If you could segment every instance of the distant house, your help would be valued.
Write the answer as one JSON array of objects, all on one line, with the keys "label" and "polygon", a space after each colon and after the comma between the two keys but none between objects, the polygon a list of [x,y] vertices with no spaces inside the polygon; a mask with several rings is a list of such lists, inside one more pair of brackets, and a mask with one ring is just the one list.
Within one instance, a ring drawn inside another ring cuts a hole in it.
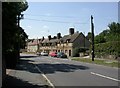
[{"label": "distant house", "polygon": [[48,36],[48,38],[47,39],[43,39],[43,41],[41,42],[39,47],[40,51],[48,52],[49,53],[51,51],[56,51],[57,53],[57,45],[59,40],[55,35],[52,39],[51,36],[52,35]]},{"label": "distant house", "polygon": [[63,52],[67,54],[67,56],[73,56],[73,52],[74,54],[73,50],[76,48],[84,48],[82,47],[87,48],[89,48],[90,44],[90,43],[83,34],[84,33],[80,32],[82,33],[74,32],[74,28],[70,28],[69,31],[69,35],[66,35],[61,38],[58,44],[58,46],[57,50],[61,52]]},{"label": "distant house", "polygon": [[69,31],[69,35],[64,35],[66,36],[61,37],[61,33],[58,33],[56,37],[55,35],[54,38],[51,38],[51,34],[50,37],[49,35],[47,39],[43,39],[41,43],[39,45],[39,49],[42,51],[48,52],[49,53],[51,51],[59,52],[63,52],[67,54],[67,56],[73,56],[73,50],[76,48],[81,48],[79,47],[84,48],[82,47],[87,48],[91,47],[90,46],[90,44],[89,39],[88,41],[82,32],[81,33],[75,32],[74,33],[74,28],[70,28]]},{"label": "distant house", "polygon": [[39,48],[39,39],[29,39],[27,45],[27,52],[37,52],[37,51]]}]

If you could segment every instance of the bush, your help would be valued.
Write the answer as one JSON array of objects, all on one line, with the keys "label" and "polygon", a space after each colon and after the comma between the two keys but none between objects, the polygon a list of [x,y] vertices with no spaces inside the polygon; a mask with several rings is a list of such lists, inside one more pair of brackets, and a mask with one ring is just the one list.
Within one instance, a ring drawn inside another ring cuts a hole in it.
[{"label": "bush", "polygon": [[98,57],[107,57],[108,55],[112,55],[116,57],[120,57],[120,41],[113,41],[104,43],[95,44],[95,56]]},{"label": "bush", "polygon": [[18,63],[19,56],[19,52],[15,51],[7,51],[5,54],[5,56],[6,68],[15,68],[16,66],[17,61]]},{"label": "bush", "polygon": [[79,56],[79,48],[74,48],[73,51],[73,57]]},{"label": "bush", "polygon": [[87,51],[85,50],[89,50],[88,49],[80,47],[77,47],[73,49],[73,57],[78,57],[80,52],[86,53],[85,52]]}]

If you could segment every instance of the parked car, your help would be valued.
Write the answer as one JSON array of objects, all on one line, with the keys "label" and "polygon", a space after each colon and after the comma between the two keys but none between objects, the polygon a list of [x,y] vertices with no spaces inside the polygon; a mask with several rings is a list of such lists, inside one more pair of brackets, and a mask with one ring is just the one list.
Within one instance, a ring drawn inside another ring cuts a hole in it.
[{"label": "parked car", "polygon": [[52,57],[57,57],[57,52],[51,52],[48,54]]},{"label": "parked car", "polygon": [[66,54],[62,52],[58,52],[57,55],[58,58],[67,58],[67,55]]},{"label": "parked car", "polygon": [[39,52],[35,52],[37,53],[35,54],[40,56],[42,54]]},{"label": "parked car", "polygon": [[48,53],[46,52],[41,52],[41,55],[44,56],[48,56]]}]

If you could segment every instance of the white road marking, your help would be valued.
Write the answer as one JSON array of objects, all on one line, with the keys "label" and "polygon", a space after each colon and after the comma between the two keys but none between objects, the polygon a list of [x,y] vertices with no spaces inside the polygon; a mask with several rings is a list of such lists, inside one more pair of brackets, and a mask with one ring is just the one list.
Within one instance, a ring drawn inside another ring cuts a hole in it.
[{"label": "white road marking", "polygon": [[35,65],[36,68],[46,80],[50,85],[52,88],[56,88],[55,87],[53,84],[42,71]]},{"label": "white road marking", "polygon": [[115,81],[120,82],[120,80],[110,77],[103,75],[97,73],[91,72],[91,74],[99,76],[105,78],[110,79]]}]

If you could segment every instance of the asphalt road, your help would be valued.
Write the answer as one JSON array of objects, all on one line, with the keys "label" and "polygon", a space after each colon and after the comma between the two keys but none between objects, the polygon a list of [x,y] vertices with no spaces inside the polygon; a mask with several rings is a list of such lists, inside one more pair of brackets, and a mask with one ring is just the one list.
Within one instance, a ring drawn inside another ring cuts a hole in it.
[{"label": "asphalt road", "polygon": [[[103,66],[92,64],[80,62],[74,61],[72,61],[68,59],[55,58],[47,56],[37,56],[30,54],[32,55],[25,54],[21,54],[21,60],[24,61],[28,61],[26,62],[30,64],[25,64],[24,63],[25,67],[29,67],[31,65],[34,67],[29,68],[31,73],[38,73],[42,75],[44,79],[45,78],[48,81],[49,85],[53,86],[54,87],[63,86],[68,87],[70,86],[75,87],[75,86],[79,88],[79,86],[112,86],[110,87],[108,88],[114,88],[113,86],[117,86],[118,88],[120,80],[118,80],[118,68],[115,68]],[[35,68],[35,70],[37,69],[39,71],[34,71]],[[27,79],[27,74],[26,77]]]}]

